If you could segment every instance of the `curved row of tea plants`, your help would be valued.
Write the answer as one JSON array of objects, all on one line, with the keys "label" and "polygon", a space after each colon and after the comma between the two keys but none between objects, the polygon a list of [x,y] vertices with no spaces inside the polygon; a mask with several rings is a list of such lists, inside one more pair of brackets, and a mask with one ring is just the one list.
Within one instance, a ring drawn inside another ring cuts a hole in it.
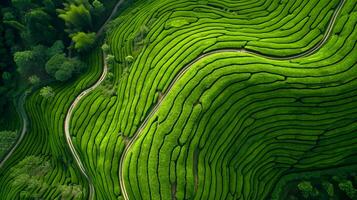
[{"label": "curved row of tea plants", "polygon": [[[314,1],[300,0],[295,2],[271,0],[251,2],[247,1],[180,1],[139,1],[125,11],[114,21],[107,39],[117,63],[111,69],[113,77],[108,86],[110,92],[103,92],[103,88],[98,89],[84,98],[81,104],[76,108],[71,125],[71,131],[74,135],[77,147],[96,188],[97,198],[113,199],[121,196],[119,172],[119,162],[126,145],[152,108],[158,101],[181,70],[193,60],[208,59],[200,57],[202,54],[221,49],[244,49],[262,54],[278,57],[299,55],[317,46],[323,41],[334,14],[342,1]],[[354,23],[352,11],[356,5],[352,2],[347,0],[345,5],[335,25],[334,34],[328,44],[331,46],[342,30],[351,30],[350,25]],[[308,60],[317,61],[327,52],[326,50],[308,58],[294,61],[296,66],[304,66]],[[270,64],[269,67],[291,65],[289,61],[277,63],[265,59],[262,65]],[[242,59],[258,60],[263,58],[247,56],[241,53],[233,53]],[[222,52],[220,56],[231,55],[233,52]],[[271,78],[267,70],[267,77],[260,73],[262,79]],[[172,114],[179,114],[180,110],[171,109]],[[140,195],[141,190],[135,190],[135,195]],[[348,40],[348,34],[340,37]],[[171,185],[161,185],[167,189]],[[344,25],[346,21],[350,22],[349,26]],[[245,65],[254,65],[254,61]],[[181,187],[181,198],[184,192]],[[216,67],[220,67],[220,59]],[[129,58],[134,57],[133,63]],[[147,196],[134,196],[138,198]],[[185,98],[185,94],[179,98]],[[163,142],[160,138],[157,142]]]},{"label": "curved row of tea plants", "polygon": [[357,98],[355,89],[357,85],[356,44],[351,42],[357,39],[356,3],[350,3],[343,13],[344,17],[340,21],[343,25],[337,29],[328,43],[317,53],[309,57],[287,61],[275,61],[234,51],[219,52],[202,58],[193,64],[174,84],[156,111],[143,128],[142,133],[134,143],[126,157],[122,173],[130,197],[136,199],[166,199],[170,198],[187,199],[263,199],[268,196],[278,180],[286,174],[356,164]]},{"label": "curved row of tea plants", "polygon": [[[84,89],[95,82],[96,78],[101,74],[102,58],[100,53],[97,49],[85,59],[89,69],[83,74],[83,78],[70,83],[62,84],[53,84],[55,94],[53,98],[45,99],[39,95],[39,91],[34,92],[26,101],[26,109],[29,119],[29,126],[24,138],[20,144],[21,148],[17,148],[0,172],[0,195],[2,199],[13,199],[24,198],[21,191],[27,190],[32,197],[39,196],[46,199],[65,198],[63,192],[64,187],[78,186],[82,189],[79,191],[81,199],[85,199],[87,194],[87,184],[85,179],[84,181],[71,155],[64,137],[64,126],[63,124],[65,115],[71,103],[71,99],[73,99]],[[22,161],[32,157],[32,156],[50,164],[49,168],[44,175],[44,183],[35,187],[25,179],[18,178],[19,174],[14,173],[14,168],[20,167]]]}]

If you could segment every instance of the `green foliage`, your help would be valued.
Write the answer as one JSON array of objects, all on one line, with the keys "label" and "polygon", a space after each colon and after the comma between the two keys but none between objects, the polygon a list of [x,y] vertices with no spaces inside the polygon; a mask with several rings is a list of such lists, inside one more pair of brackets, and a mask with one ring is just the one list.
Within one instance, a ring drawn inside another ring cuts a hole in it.
[{"label": "green foliage", "polygon": [[4,107],[8,100],[7,97],[7,88],[2,86],[0,86],[0,96],[3,98],[0,98],[0,113],[3,113]]},{"label": "green foliage", "polygon": [[28,80],[31,85],[38,85],[40,83],[40,79],[37,75],[33,75],[29,77]]},{"label": "green foliage", "polygon": [[18,52],[17,51],[14,55],[14,62],[15,62],[17,66],[17,71],[18,69],[19,73],[23,74],[28,70],[30,63],[33,63],[34,61],[33,56],[33,52],[29,50],[26,51]]},{"label": "green foliage", "polygon": [[110,54],[108,54],[105,59],[108,65],[113,65],[115,63],[115,59],[114,55]]},{"label": "green foliage", "polygon": [[109,72],[106,77],[106,80],[110,82],[112,82],[114,79],[114,74],[111,72]]},{"label": "green foliage", "polygon": [[329,196],[331,197],[334,196],[334,189],[333,184],[327,181],[324,181],[322,184],[322,185],[324,189],[328,195]]},{"label": "green foliage", "polygon": [[[355,86],[354,76],[348,76],[347,71],[353,71],[356,59],[352,56],[331,51],[340,47],[334,46],[323,53],[332,52],[333,59],[319,55],[292,61],[272,61],[240,52],[224,52],[210,56],[194,64],[171,89],[167,89],[182,68],[203,53],[218,49],[240,47],[240,40],[254,48],[260,48],[269,53],[276,54],[277,49],[293,55],[319,39],[321,35],[314,36],[312,40],[305,39],[307,34],[298,27],[299,34],[294,34],[294,26],[300,21],[298,12],[308,20],[316,18],[318,23],[324,24],[324,11],[308,3],[324,1],[311,1],[291,3],[298,11],[286,4],[280,6],[279,1],[271,1],[267,8],[259,9],[255,4],[253,10],[244,10],[250,5],[236,6],[243,14],[231,18],[217,6],[211,14],[208,4],[195,9],[195,3],[185,2],[176,10],[177,3],[158,1],[165,10],[156,9],[154,4],[137,8],[138,15],[130,13],[110,40],[118,60],[123,60],[132,48],[133,24],[137,27],[144,21],[156,14],[160,19],[152,32],[152,44],[145,48],[135,64],[128,80],[123,79],[117,82],[119,95],[115,98],[104,98],[97,93],[86,97],[92,106],[84,103],[73,118],[75,141],[84,161],[94,178],[98,197],[117,197],[120,193],[118,182],[117,163],[125,142],[124,136],[132,137],[161,95],[159,91],[169,91],[162,105],[145,126],[130,152],[124,172],[127,183],[132,183],[127,192],[135,199],[143,193],[143,198],[168,199],[172,193],[170,182],[177,184],[177,196],[181,199],[199,198],[204,199],[214,199],[218,196],[230,199],[242,197],[263,199],[278,179],[287,173],[345,164],[353,155],[352,147],[331,151],[330,143],[340,147],[355,143],[348,131],[355,130],[347,126],[350,119],[355,119],[355,104],[347,105],[355,100],[355,93],[350,92]],[[36,105],[37,101],[31,101],[34,120],[40,121],[32,127],[42,130],[41,125],[61,131],[62,124],[56,117],[46,118],[38,117],[37,110],[46,110],[45,116],[63,116],[69,98],[65,95],[57,95],[56,103]],[[189,30],[176,27],[177,31],[163,30],[167,17],[177,18],[181,15],[201,15],[202,25],[190,26]],[[199,165],[198,192],[194,191],[194,152],[195,148],[200,149],[198,160]],[[51,137],[45,139],[44,152],[57,147],[51,130]],[[291,11],[291,16],[274,19],[261,17],[271,12],[270,16],[277,16],[285,11]],[[349,43],[341,37],[330,38],[334,44]],[[73,88],[58,88],[58,91],[69,90],[74,98]],[[309,21],[303,24],[310,30],[314,23]],[[59,165],[59,176],[51,179],[64,179]],[[315,142],[323,132],[322,142]],[[344,96],[340,98],[335,88]],[[37,147],[30,140],[27,144]],[[44,131],[33,132],[45,135]],[[274,79],[277,74],[283,77]],[[74,86],[84,87],[82,83]],[[309,6],[317,10],[308,10]],[[302,14],[307,8],[308,14]],[[117,76],[121,70],[115,70]],[[108,131],[115,134],[108,135]],[[321,105],[316,108],[312,105]]]},{"label": "green foliage", "polygon": [[51,57],[48,61],[45,66],[46,72],[50,75],[54,77],[56,73],[61,67],[62,65],[67,59],[65,55],[66,54],[61,53],[60,54],[56,54]]},{"label": "green foliage", "polygon": [[11,48],[11,52],[15,51],[17,50],[19,45],[15,43],[15,31],[12,29],[6,29],[5,31],[5,35],[4,40],[5,38],[5,44]]},{"label": "green foliage", "polygon": [[16,18],[13,12],[11,11],[13,10],[6,9],[1,10],[3,11],[3,20],[6,21],[16,20]]},{"label": "green foliage", "polygon": [[54,97],[55,94],[53,89],[51,88],[53,87],[47,86],[45,87],[44,87],[40,90],[40,94],[43,98],[48,99]]},{"label": "green foliage", "polygon": [[335,176],[332,177],[332,181],[333,180],[336,182],[341,182],[346,178],[344,177],[343,177],[335,175]]},{"label": "green foliage", "polygon": [[118,17],[119,18],[114,19],[107,24],[106,27],[106,32],[108,37],[110,37],[111,33],[118,27],[122,24],[123,24],[123,23],[122,19]]},{"label": "green foliage", "polygon": [[20,51],[15,53],[14,56],[14,62],[16,63],[18,72],[23,75],[25,76],[30,72],[35,72],[42,71],[45,63],[48,57],[46,52],[47,48],[46,47],[41,45],[37,45],[31,50]]},{"label": "green foliage", "polygon": [[105,79],[101,85],[101,89],[106,96],[110,97],[116,95],[116,92],[114,86],[113,88],[114,78],[114,74],[112,72],[108,72]]},{"label": "green foliage", "polygon": [[74,70],[74,67],[71,62],[64,62],[56,72],[55,75],[56,80],[63,81],[63,82],[66,81],[72,77],[72,74]]},{"label": "green foliage", "polygon": [[165,23],[165,27],[166,29],[175,28],[181,27],[189,24],[192,23],[196,22],[198,19],[194,17],[186,17],[182,18],[169,20]]},{"label": "green foliage", "polygon": [[101,48],[102,48],[103,52],[107,54],[110,52],[110,48],[108,44],[104,43]]},{"label": "green foliage", "polygon": [[[0,25],[0,58],[1,56],[0,63],[0,71],[6,70],[10,70],[14,69],[13,67],[12,56],[10,51],[11,49],[7,44],[8,42],[4,36],[6,36],[6,31],[8,30],[1,20]],[[1,19],[2,9],[1,11],[0,9],[0,21]]]},{"label": "green foliage", "polygon": [[311,196],[312,196],[314,189],[311,183],[307,181],[302,181],[304,182],[300,182],[298,185],[298,189],[302,192],[302,195],[306,198],[310,197]]},{"label": "green foliage", "polygon": [[77,185],[61,185],[60,184],[59,189],[61,192],[61,198],[64,199],[81,199],[83,196],[83,191],[81,186]]},{"label": "green foliage", "polygon": [[68,62],[69,63],[73,66],[75,74],[76,73],[80,73],[84,71],[86,67],[85,63],[80,60],[81,59],[74,57],[76,58],[70,58]]},{"label": "green foliage", "polygon": [[47,51],[48,57],[50,58],[55,55],[58,54],[63,53],[64,51],[65,46],[64,45],[62,41],[61,40],[57,40],[57,41],[53,43],[53,44]]},{"label": "green foliage", "polygon": [[0,159],[5,155],[3,154],[7,152],[14,143],[15,142],[17,137],[17,133],[13,131],[0,131]]},{"label": "green foliage", "polygon": [[102,14],[105,10],[105,8],[103,4],[98,0],[94,0],[92,3],[92,5],[94,9],[94,13],[97,15],[98,15]]},{"label": "green foliage", "polygon": [[134,60],[133,56],[129,55],[125,57],[125,61],[128,63],[132,63]]},{"label": "green foliage", "polygon": [[50,48],[40,45],[35,46],[32,50],[28,50],[15,53],[14,58],[18,70],[22,75],[26,76],[31,73],[37,75],[41,73],[44,69],[53,77],[57,78],[57,80],[65,81],[69,79],[74,71],[79,72],[83,67],[80,61],[76,58],[67,58],[63,52],[64,46],[62,41],[56,41]]},{"label": "green foliage", "polygon": [[93,45],[95,42],[96,37],[95,33],[91,33],[79,32],[71,35],[72,39],[75,44],[74,46],[76,50],[77,50],[80,52],[88,51]]},{"label": "green foliage", "polygon": [[33,4],[32,4],[31,0],[11,0],[12,5],[16,8],[21,11],[25,11],[29,9]]},{"label": "green foliage", "polygon": [[65,8],[63,9],[59,9],[57,10],[59,14],[58,16],[65,21],[65,23],[68,28],[67,32],[73,33],[79,31],[86,30],[90,30],[92,26],[92,19],[89,10],[82,4],[78,5],[72,4],[65,4]]},{"label": "green foliage", "polygon": [[[64,22],[56,15],[55,9],[62,7],[64,1],[56,0],[5,0],[0,3],[1,12],[6,10],[5,19],[2,18],[2,13],[0,13],[0,71],[0,77],[13,82],[19,80],[23,83],[29,82],[34,85],[38,85],[40,80],[47,80],[47,76],[38,72],[42,71],[45,72],[45,65],[49,59],[55,55],[64,53],[64,47],[69,45],[68,37],[63,30]],[[84,67],[83,63],[78,60],[78,58],[72,59],[67,58],[54,75],[56,79],[64,81],[71,77],[75,73],[81,71]],[[81,31],[91,28],[91,14],[85,11],[92,10],[84,3],[66,13],[69,17],[74,16],[79,13]],[[57,180],[62,179],[66,182],[71,182],[70,177],[82,181],[77,170],[72,168],[70,173],[59,166],[57,171],[60,171],[61,177],[56,177],[56,173],[51,176],[51,180]],[[4,86],[5,80],[0,80],[0,108],[1,118],[5,116],[1,109],[3,106],[7,106],[2,102],[9,102],[10,99],[4,98],[12,96],[8,94],[9,88]],[[31,199],[36,198],[38,190],[32,191],[25,190],[20,193],[19,191],[14,198],[7,198],[1,193],[1,199],[19,199],[19,193],[22,197]],[[35,188],[41,184],[36,180],[28,179],[28,176],[24,175],[25,178],[23,182],[30,187]],[[44,87],[41,91],[41,95],[48,99],[54,95],[52,90]],[[96,76],[101,71],[98,69],[94,74],[87,82],[91,83],[96,80]],[[38,145],[42,145],[48,135],[44,135],[37,141]],[[58,190],[52,188],[53,192],[49,195],[55,195],[52,197],[59,198]],[[93,3],[99,13],[101,6],[100,2]],[[23,77],[16,77],[16,68],[22,73]],[[48,144],[46,150],[53,149],[54,144]],[[5,179],[2,173],[6,170],[1,169],[1,182]],[[20,153],[13,157],[19,158],[24,157]],[[73,192],[78,193],[78,187],[74,187]],[[20,148],[21,153],[30,153]],[[21,187],[14,187],[13,191],[21,189]],[[51,45],[55,40],[60,40],[52,46]],[[9,58],[10,62],[5,62],[5,58]],[[84,81],[79,84],[84,87]],[[13,59],[17,61],[16,66]],[[75,53],[70,56],[77,56]],[[86,9],[82,9],[83,4]],[[39,132],[31,135],[40,134]],[[85,21],[88,21],[88,27]],[[24,77],[24,80],[18,79]],[[31,129],[33,127],[31,120]],[[80,1],[76,1],[76,5]],[[49,157],[53,156],[49,153]],[[14,55],[15,51],[18,54]],[[84,196],[79,198],[84,199]],[[44,46],[37,46],[40,44]],[[41,151],[36,152],[41,153]]]},{"label": "green foliage", "polygon": [[30,11],[26,13],[25,17],[26,29],[28,36],[30,39],[29,43],[32,44],[39,44],[37,43],[45,44],[49,45],[53,43],[57,37],[56,30],[52,25],[51,22],[51,16],[46,13],[43,9],[39,8],[31,10]]},{"label": "green foliage", "polygon": [[25,31],[26,29],[24,25],[17,21],[13,20],[9,21],[4,21],[4,24],[8,25],[20,31]]},{"label": "green foliage", "polygon": [[45,66],[47,73],[53,77],[57,80],[62,81],[66,81],[72,77],[74,73],[78,73],[81,72],[84,67],[84,65],[79,59],[75,58],[69,58],[64,55],[66,54],[61,53],[53,56],[49,59]]},{"label": "green foliage", "polygon": [[[63,54],[64,57],[63,49],[64,51],[64,46],[62,41],[55,41],[52,46],[48,48],[48,47],[42,45],[38,45],[34,47],[30,50],[16,52],[14,55],[14,60],[17,66],[17,71],[24,76],[32,75],[34,74],[38,76],[40,75],[38,74],[43,74],[45,70],[45,64],[49,62],[47,61],[55,55]],[[54,77],[54,72],[49,73]]]},{"label": "green foliage", "polygon": [[48,51],[47,53],[48,48],[45,46],[41,45],[37,45],[32,48],[33,58],[35,63],[31,63],[38,68],[42,68],[47,60],[48,58]]},{"label": "green foliage", "polygon": [[146,38],[147,35],[149,31],[149,29],[145,24],[141,26],[139,31],[137,33],[134,39],[134,44],[133,48],[134,50],[133,54],[136,55],[140,52],[145,45],[147,45],[148,41]]},{"label": "green foliage", "polygon": [[[342,167],[319,171],[307,172],[300,174],[292,174],[287,177],[285,177],[283,182],[279,182],[275,190],[272,195],[272,199],[277,200],[281,200],[286,199],[289,195],[293,194],[295,195],[298,188],[296,186],[296,182],[302,179],[310,183],[314,191],[316,188],[318,196],[310,195],[308,199],[320,200],[331,199],[352,199],[357,198],[356,193],[356,189],[354,188],[354,184],[357,183],[356,178],[356,165],[351,165]],[[301,191],[297,199],[307,198],[303,196]]]},{"label": "green foliage", "polygon": [[44,7],[43,8],[48,11],[55,11],[57,6],[61,4],[63,2],[56,0],[42,0],[42,3]]},{"label": "green foliage", "polygon": [[[83,194],[77,198],[84,199],[88,196],[87,184],[78,169],[72,157],[67,148],[63,134],[63,123],[58,119],[66,113],[69,107],[69,103],[57,103],[60,102],[68,102],[74,99],[82,89],[76,90],[73,88],[77,86],[84,88],[91,86],[98,78],[102,70],[98,65],[102,60],[100,51],[96,51],[95,54],[84,58],[89,63],[90,68],[81,79],[77,79],[73,84],[56,84],[56,97],[49,100],[45,100],[37,92],[30,96],[26,100],[26,111],[29,117],[30,127],[17,151],[11,157],[8,163],[14,163],[5,170],[1,167],[0,190],[0,199],[22,199],[18,196],[24,188],[22,187],[13,187],[10,181],[14,178],[10,176],[12,173],[9,169],[13,167],[23,156],[33,154],[40,155],[47,159],[53,167],[48,174],[44,176],[44,182],[50,185],[43,194],[38,190],[31,191],[26,189],[25,195],[31,195],[36,194],[40,197],[36,199],[62,199],[60,188],[62,185],[73,186],[73,193],[79,193],[77,188],[81,185]],[[33,114],[42,117],[37,117],[33,118]],[[35,198],[28,196],[27,200]],[[42,108],[47,112],[41,112]]]},{"label": "green foliage", "polygon": [[2,77],[2,79],[6,81],[10,81],[12,76],[11,73],[7,72],[3,72]]},{"label": "green foliage", "polygon": [[352,199],[357,199],[357,189],[354,188],[352,182],[349,180],[343,180],[342,182],[338,184],[338,187],[344,192],[345,192],[348,197]]},{"label": "green foliage", "polygon": [[34,156],[28,156],[18,163],[16,167],[13,168],[13,173],[14,175],[18,175],[25,174],[29,176],[44,176],[50,169],[51,168],[50,165],[47,161],[40,157]]},{"label": "green foliage", "polygon": [[28,156],[11,169],[11,175],[13,178],[11,184],[14,187],[24,187],[20,195],[20,196],[28,198],[37,198],[41,196],[49,186],[44,180],[45,175],[51,170],[51,166],[49,162],[42,158],[37,156]]}]

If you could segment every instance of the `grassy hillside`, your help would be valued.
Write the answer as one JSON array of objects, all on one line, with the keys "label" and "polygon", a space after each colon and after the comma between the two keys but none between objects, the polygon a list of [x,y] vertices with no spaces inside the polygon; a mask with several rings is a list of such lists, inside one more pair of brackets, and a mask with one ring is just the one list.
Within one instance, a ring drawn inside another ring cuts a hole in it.
[{"label": "grassy hillside", "polygon": [[[353,89],[356,85],[354,78],[356,57],[353,53],[354,49],[356,3],[347,0],[338,16],[331,35],[319,51],[310,56],[283,61],[276,60],[276,58],[297,55],[317,46],[323,39],[333,15],[340,1],[223,1],[181,1],[140,1],[129,8],[116,19],[114,28],[107,38],[117,63],[113,67],[115,93],[104,94],[100,87],[82,101],[73,117],[72,128],[78,147],[94,181],[98,198],[115,198],[121,195],[119,166],[123,151],[156,103],[165,95],[162,103],[149,119],[142,132],[128,152],[124,166],[125,184],[130,198],[138,199],[179,198],[226,199],[232,198],[261,199],[267,196],[278,180],[287,174],[297,171],[305,171],[352,164],[356,149],[353,145],[356,141],[355,137],[356,101]],[[235,51],[243,48],[256,53],[275,58],[268,59],[258,55]],[[184,67],[195,61],[179,79],[175,79]],[[134,56],[134,62],[127,62],[127,56]],[[209,53],[223,48],[222,52]]]},{"label": "grassy hillside", "polygon": [[[64,118],[71,101],[84,89],[95,82],[101,73],[102,59],[100,50],[96,50],[85,58],[88,70],[82,76],[84,77],[72,83],[66,84],[54,84],[55,96],[49,99],[45,99],[39,95],[39,91],[35,92],[28,97],[26,104],[26,110],[30,121],[30,125],[24,139],[7,162],[0,172],[0,189],[0,196],[4,199],[17,199],[21,197],[21,191],[27,191],[32,195],[37,195],[47,199],[51,199],[63,197],[62,189],[64,186],[79,185],[81,188],[81,198],[85,199],[87,192],[87,183],[82,177],[68,149],[64,136]],[[41,163],[47,162],[51,165],[44,175],[44,184],[32,187],[28,182],[17,187],[14,178],[19,176],[13,171],[16,166],[20,168],[31,164],[18,164],[27,159],[33,155],[37,159],[41,159]]]},{"label": "grassy hillside", "polygon": [[[56,95],[48,99],[41,97],[40,91],[35,91],[27,98],[26,105],[30,125],[23,141],[0,171],[0,199],[23,199],[40,197],[44,199],[88,199],[89,184],[86,179],[87,175],[95,188],[94,199],[284,199],[287,192],[282,190],[295,190],[298,182],[306,179],[318,184],[319,175],[324,174],[330,181],[335,174],[356,172],[357,162],[357,54],[357,2],[350,0],[238,0],[152,0],[140,0],[126,3],[127,8],[121,7],[119,16],[109,24],[104,42],[109,45],[109,50],[104,55],[98,47],[84,57],[88,70],[72,82],[51,84]],[[83,97],[75,107],[70,123],[71,139],[88,174],[84,176],[76,164],[67,144],[64,132],[64,121],[70,107],[76,97],[98,80],[104,65],[103,60],[110,60],[112,54],[115,62],[110,63],[106,79],[95,89]],[[346,198],[355,194],[341,194],[348,189],[341,188],[336,194]],[[16,127],[19,123],[15,121],[8,127]],[[348,181],[352,180],[353,175],[348,175]]]}]

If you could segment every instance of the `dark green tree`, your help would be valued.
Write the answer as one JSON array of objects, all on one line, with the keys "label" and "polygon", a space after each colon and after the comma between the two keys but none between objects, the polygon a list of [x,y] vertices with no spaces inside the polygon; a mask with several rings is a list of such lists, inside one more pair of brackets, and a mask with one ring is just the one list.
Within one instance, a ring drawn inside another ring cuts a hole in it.
[{"label": "dark green tree", "polygon": [[31,85],[38,85],[40,83],[40,79],[37,75],[33,75],[29,77],[28,80]]},{"label": "dark green tree", "polygon": [[33,52],[29,50],[25,51],[17,52],[14,54],[14,62],[16,63],[18,72],[21,74],[25,74],[29,69],[32,62],[33,63],[34,61],[33,56]]},{"label": "dark green tree", "polygon": [[4,107],[6,104],[8,100],[7,95],[7,89],[4,87],[0,85],[0,96],[3,98],[0,98],[0,113],[3,113]]},{"label": "dark green tree", "polygon": [[65,54],[61,53],[63,54],[56,54],[49,59],[45,66],[46,72],[50,75],[54,77],[56,73],[61,67],[63,63],[67,61]]},{"label": "dark green tree", "polygon": [[0,131],[0,160],[4,155],[4,154],[12,145],[16,140],[17,135],[16,132],[12,131]]},{"label": "dark green tree", "polygon": [[60,18],[63,19],[68,29],[67,31],[71,33],[77,32],[83,30],[90,30],[92,27],[92,20],[91,15],[88,8],[86,7],[82,4],[78,5],[74,4],[63,4],[65,5],[64,9],[57,9]]},{"label": "dark green tree", "polygon": [[51,21],[51,16],[46,13],[43,9],[38,8],[30,11],[26,13],[25,17],[25,21],[27,34],[28,34],[31,41],[28,42],[31,44],[38,44],[38,43],[47,45],[51,45],[55,40],[57,38],[56,29],[52,26]]},{"label": "dark green tree", "polygon": [[338,184],[339,188],[344,192],[345,192],[348,197],[352,199],[357,199],[357,189],[354,188],[352,182],[348,180],[344,180]]},{"label": "dark green tree", "polygon": [[94,0],[92,3],[94,14],[98,15],[102,14],[105,10],[105,8],[103,4],[98,0]]},{"label": "dark green tree", "polygon": [[28,156],[21,161],[17,164],[11,169],[11,175],[12,179],[10,184],[14,187],[23,187],[22,191],[20,194],[23,198],[30,199],[38,199],[46,190],[49,187],[44,178],[51,169],[50,163],[46,160],[40,157],[34,156]]},{"label": "dark green tree", "polygon": [[53,43],[53,44],[47,51],[48,56],[49,58],[57,54],[63,53],[64,51],[65,46],[64,45],[62,41],[61,40],[57,40],[57,41]]},{"label": "dark green tree", "polygon": [[298,184],[298,188],[302,194],[305,199],[309,199],[307,198],[318,196],[318,190],[312,186],[311,182],[307,181],[303,181]]},{"label": "dark green tree", "polygon": [[31,1],[32,0],[11,0],[12,5],[17,9],[22,12],[27,10],[30,9],[33,5]]},{"label": "dark green tree", "polygon": [[12,52],[14,52],[19,49],[19,44],[15,43],[16,39],[15,35],[16,35],[15,31],[12,29],[6,29],[5,32],[4,41],[5,39],[5,44],[9,47],[10,47]]},{"label": "dark green tree", "polygon": [[327,181],[323,181],[322,184],[323,189],[325,190],[328,195],[328,196],[333,197],[334,195],[334,189],[333,184]]},{"label": "dark green tree", "polygon": [[70,61],[66,61],[68,62],[64,62],[56,72],[55,75],[56,80],[63,81],[63,82],[66,81],[71,78],[74,71],[74,67]]},{"label": "dark green tree", "polygon": [[46,72],[57,80],[62,81],[66,81],[70,79],[73,75],[74,73],[78,73],[79,72],[84,68],[84,64],[79,60],[76,58],[68,58],[63,54],[57,54],[53,56],[52,56],[46,64]]},{"label": "dark green tree", "polygon": [[61,195],[62,199],[79,199],[81,198],[83,194],[82,187],[78,185],[70,185],[72,186],[66,185],[61,185],[58,187],[61,192]]},{"label": "dark green tree", "polygon": [[32,50],[20,51],[15,53],[14,56],[14,60],[17,66],[17,69],[19,73],[25,76],[30,73],[39,72],[43,71],[43,67],[48,58],[47,54],[47,50],[46,46],[38,45],[32,48]]},{"label": "dark green tree", "polygon": [[2,77],[3,80],[6,81],[10,81],[12,77],[11,73],[9,72],[3,72]]}]

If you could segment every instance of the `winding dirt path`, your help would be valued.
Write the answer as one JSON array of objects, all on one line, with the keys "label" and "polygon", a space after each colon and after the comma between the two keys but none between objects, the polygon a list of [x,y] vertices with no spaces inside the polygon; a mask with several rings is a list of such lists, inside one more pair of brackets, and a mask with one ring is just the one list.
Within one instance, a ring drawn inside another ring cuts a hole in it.
[{"label": "winding dirt path", "polygon": [[95,191],[92,180],[88,175],[84,166],[73,144],[69,129],[70,125],[71,117],[73,113],[74,108],[75,108],[82,98],[95,89],[104,81],[107,74],[108,70],[107,64],[105,60],[106,55],[103,52],[103,60],[104,64],[103,71],[101,75],[101,76],[96,83],[87,89],[81,92],[75,99],[72,103],[66,115],[65,120],[64,127],[66,139],[67,142],[71,152],[81,172],[85,177],[88,181],[89,187],[89,199],[93,199],[95,194]]},{"label": "winding dirt path", "polygon": [[[332,31],[338,15],[346,0],[341,0],[341,1],[334,13],[323,38],[319,43],[312,48],[300,54],[286,57],[277,57],[260,54],[260,53],[244,49],[226,49],[216,50],[203,54],[191,62],[182,69],[171,83],[168,88],[147,116],[138,129],[125,148],[120,160],[119,171],[121,190],[125,200],[129,199],[125,186],[123,175],[123,168],[122,164],[128,154],[131,147],[140,135],[150,119],[158,109],[167,95],[171,90],[173,86],[188,70],[193,64],[206,57],[213,54],[225,52],[243,52],[262,57],[274,60],[287,60],[305,57],[311,55],[320,49],[327,41]],[[80,93],[72,103],[67,113],[64,124],[66,140],[72,153],[81,172],[86,178],[89,184],[89,199],[94,199],[95,192],[92,180],[88,175],[80,158],[72,142],[69,130],[69,126],[72,114],[75,107],[83,97],[100,85],[107,75],[108,69],[105,59],[106,56],[103,52],[103,61],[104,65],[102,74],[98,81],[94,85]],[[20,136],[13,147],[0,163],[0,169],[4,164],[10,157],[22,141],[27,131],[28,123],[28,118],[24,106],[26,98],[28,94],[26,91],[20,98],[19,105],[19,113],[22,119],[22,126]],[[122,3],[124,3],[124,0],[120,0],[113,9],[111,14],[102,26],[97,33],[97,36],[102,34],[105,26],[115,14]]]},{"label": "winding dirt path", "polygon": [[[66,140],[73,156],[81,172],[85,177],[88,181],[89,187],[89,199],[94,199],[95,190],[93,185],[92,180],[88,175],[80,158],[72,142],[69,127],[72,114],[75,107],[82,98],[101,84],[105,78],[107,74],[108,70],[107,64],[105,60],[106,55],[103,51],[103,61],[104,65],[102,74],[98,81],[94,85],[87,89],[81,92],[76,98],[71,105],[66,115],[64,127],[65,131]],[[25,92],[20,98],[18,107],[19,111],[18,111],[22,119],[22,126],[20,135],[15,144],[7,154],[0,162],[0,169],[4,164],[10,157],[19,145],[23,139],[27,131],[28,125],[28,117],[25,110],[24,106],[26,98],[29,93]],[[110,22],[119,8],[119,6],[123,4],[125,0],[119,0],[113,9],[110,15],[101,27],[97,32],[96,37],[98,38],[102,34],[104,30],[106,25]]]},{"label": "winding dirt path", "polygon": [[247,53],[252,55],[261,57],[273,60],[289,60],[308,56],[313,54],[319,50],[326,42],[330,36],[336,21],[339,13],[345,3],[346,0],[341,0],[332,17],[330,21],[323,37],[315,46],[308,50],[299,54],[290,56],[282,57],[265,55],[258,52],[242,48],[236,49],[220,49],[205,53],[201,55],[192,61],[180,70],[168,87],[164,93],[162,93],[162,96],[150,112],[145,118],[145,119],[129,141],[127,146],[126,146],[122,155],[119,162],[119,169],[120,185],[123,196],[125,200],[129,200],[128,194],[126,190],[124,178],[123,173],[123,163],[127,156],[133,144],[138,138],[142,133],[143,130],[147,124],[149,120],[156,112],[159,108],[163,101],[167,95],[171,90],[175,84],[190,68],[192,66],[199,61],[204,58],[211,55],[219,53],[228,52],[238,52]]},{"label": "winding dirt path", "polygon": [[[104,81],[106,76],[108,72],[108,68],[105,58],[106,60],[106,55],[103,51],[103,71],[100,77],[96,83],[87,89],[83,91],[75,98],[66,114],[64,126],[66,140],[72,154],[81,172],[87,180],[88,181],[89,189],[89,196],[88,194],[90,200],[94,199],[95,195],[95,190],[92,179],[91,178],[87,173],[87,172],[80,158],[78,153],[75,148],[73,144],[69,128],[70,126],[71,117],[73,113],[74,108],[75,108],[82,98],[95,89]],[[103,32],[105,28],[105,27],[112,19],[117,11],[119,7],[119,6],[123,4],[125,0],[119,0],[113,9],[110,15],[101,27],[97,32],[96,35],[97,40]]]},{"label": "winding dirt path", "polygon": [[25,110],[24,106],[26,98],[30,92],[26,91],[20,96],[19,101],[17,107],[18,108],[18,112],[20,116],[22,119],[22,125],[20,134],[16,142],[12,147],[11,149],[7,154],[2,160],[0,163],[0,167],[1,169],[7,160],[8,160],[15,150],[19,145],[23,139],[27,131],[28,123],[28,117]]},{"label": "winding dirt path", "polygon": [[115,6],[114,7],[110,15],[104,23],[99,30],[98,30],[96,35],[98,36],[101,35],[105,28],[105,25],[109,23],[116,13],[121,5],[123,4],[125,0],[119,0]]}]

